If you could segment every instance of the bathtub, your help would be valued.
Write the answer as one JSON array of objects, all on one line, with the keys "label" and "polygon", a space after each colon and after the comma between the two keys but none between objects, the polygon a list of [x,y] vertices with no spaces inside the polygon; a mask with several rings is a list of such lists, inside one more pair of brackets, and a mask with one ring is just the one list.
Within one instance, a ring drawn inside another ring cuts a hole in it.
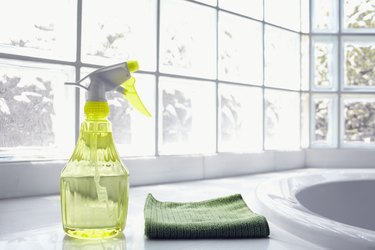
[{"label": "bathtub", "polygon": [[363,249],[375,249],[375,169],[307,169],[303,172],[278,178],[270,179],[260,184],[256,190],[256,196],[261,212],[275,225],[297,236],[324,248],[335,249],[348,249],[352,250]]}]

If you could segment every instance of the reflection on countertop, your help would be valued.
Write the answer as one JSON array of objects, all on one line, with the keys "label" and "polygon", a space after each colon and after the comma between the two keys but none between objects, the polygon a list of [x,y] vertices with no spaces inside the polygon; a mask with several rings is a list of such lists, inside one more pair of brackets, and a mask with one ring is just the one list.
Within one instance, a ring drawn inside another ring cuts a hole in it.
[{"label": "reflection on countertop", "polygon": [[63,240],[63,245],[62,249],[65,250],[127,250],[126,243],[126,239],[125,235],[122,233],[113,238],[105,239],[99,239],[87,240],[77,239],[70,237],[66,235]]},{"label": "reflection on countertop", "polygon": [[148,193],[152,193],[157,199],[164,201],[198,201],[237,193],[241,193],[248,206],[255,212],[262,213],[259,209],[255,196],[255,189],[258,184],[269,178],[287,175],[305,170],[296,170],[218,179],[145,186],[141,187],[132,187],[130,190],[129,209],[127,223],[123,234],[116,238],[105,240],[81,240],[73,239],[65,235],[61,223],[60,200],[58,195],[50,196],[0,200],[0,250],[49,250],[54,249],[73,250],[78,249],[89,250],[93,249],[108,250],[157,250],[198,249],[202,250],[209,249],[222,250],[227,249],[246,250],[250,249],[277,250],[319,249],[317,246],[302,240],[277,227],[269,221],[271,234],[269,238],[263,239],[235,239],[227,240],[223,239],[181,240],[149,240],[144,235],[144,224],[143,211],[145,199]]}]

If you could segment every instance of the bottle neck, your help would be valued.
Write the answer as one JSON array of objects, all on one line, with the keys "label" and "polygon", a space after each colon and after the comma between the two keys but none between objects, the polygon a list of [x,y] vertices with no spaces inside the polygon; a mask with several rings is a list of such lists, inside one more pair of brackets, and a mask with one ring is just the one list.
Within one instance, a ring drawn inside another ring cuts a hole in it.
[{"label": "bottle neck", "polygon": [[86,118],[86,120],[82,123],[81,128],[81,132],[112,132],[111,128],[111,124],[107,119],[110,112],[109,106],[107,102],[87,101],[85,104],[84,111]]},{"label": "bottle neck", "polygon": [[81,127],[81,131],[79,132],[83,133],[88,132],[93,133],[97,132],[98,133],[112,133],[112,128],[111,123],[107,118],[107,117],[99,119],[95,118],[94,120],[92,117],[87,116],[85,121],[82,122]]},{"label": "bottle neck", "polygon": [[75,150],[70,160],[71,162],[76,161],[84,161],[88,162],[92,165],[95,166],[97,162],[121,162],[120,158],[115,147],[113,138],[112,133],[111,122],[107,118],[109,114],[109,108],[103,112],[100,108],[100,106],[95,103],[96,104],[90,106],[86,105],[85,109],[86,119],[82,122],[79,136]]},{"label": "bottle neck", "polygon": [[87,146],[91,147],[104,148],[113,143],[112,130],[111,122],[107,118],[107,116],[102,116],[92,115],[86,111],[86,118],[81,125],[79,138],[78,143],[83,143]]},{"label": "bottle neck", "polygon": [[98,162],[121,162],[120,158],[116,150],[112,134],[111,123],[106,119],[95,119],[93,120],[87,119],[82,122],[79,137],[73,154],[69,162],[77,162],[84,161],[91,164],[93,167]]}]

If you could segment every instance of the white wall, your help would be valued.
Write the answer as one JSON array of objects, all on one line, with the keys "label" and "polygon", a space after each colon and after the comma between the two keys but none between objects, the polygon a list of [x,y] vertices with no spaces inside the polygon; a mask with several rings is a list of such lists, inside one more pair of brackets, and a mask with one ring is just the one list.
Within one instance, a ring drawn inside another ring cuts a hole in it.
[{"label": "white wall", "polygon": [[375,150],[371,149],[306,149],[305,152],[305,167],[314,168],[371,168],[375,167]]},{"label": "white wall", "polygon": [[[245,154],[221,154],[205,156],[166,156],[147,158],[127,158],[123,159],[130,172],[130,183],[132,186],[173,182],[185,181],[243,175],[264,172],[283,170],[296,168],[300,168],[304,166],[304,151],[283,152],[273,151],[266,151],[261,153]],[[59,179],[62,168],[66,162],[61,161],[57,162],[46,161],[42,162],[29,162],[7,162],[0,163],[0,199],[18,197],[39,195],[56,194],[59,192]]]},{"label": "white wall", "polygon": [[[306,167],[311,168],[371,168],[375,167],[375,150],[367,149],[308,149],[299,151],[265,151],[260,153],[244,154],[219,154],[204,156],[191,155],[181,156],[165,156],[146,158],[127,158],[123,159],[130,172],[130,184],[133,186],[205,179],[252,174],[256,173],[276,171]],[[53,194],[59,193],[59,181],[60,173],[66,161],[52,161],[26,162],[0,162],[0,199],[7,198]]]}]

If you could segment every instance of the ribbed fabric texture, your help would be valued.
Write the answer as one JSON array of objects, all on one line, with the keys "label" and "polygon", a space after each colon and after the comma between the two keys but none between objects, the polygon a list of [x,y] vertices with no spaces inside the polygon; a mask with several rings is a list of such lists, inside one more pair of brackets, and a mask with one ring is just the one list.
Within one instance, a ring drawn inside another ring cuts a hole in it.
[{"label": "ribbed fabric texture", "polygon": [[156,200],[150,193],[146,200],[144,211],[145,223],[145,235],[151,239],[188,239],[211,238],[256,238],[267,237],[269,234],[269,227],[265,217],[252,212],[247,206],[240,194],[205,201],[197,202],[178,203],[172,202],[161,202]]}]

